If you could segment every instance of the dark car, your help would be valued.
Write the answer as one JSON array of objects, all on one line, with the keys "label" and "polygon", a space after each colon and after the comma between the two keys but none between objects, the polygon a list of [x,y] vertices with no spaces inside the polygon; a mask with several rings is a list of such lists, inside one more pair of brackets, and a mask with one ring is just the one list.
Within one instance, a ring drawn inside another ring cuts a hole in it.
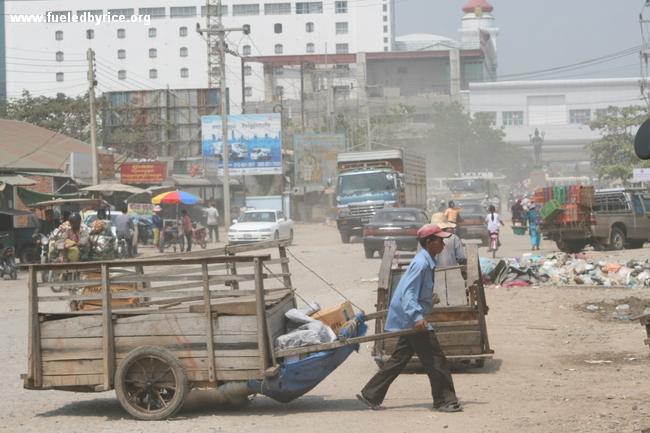
[{"label": "dark car", "polygon": [[456,232],[461,239],[477,239],[482,241],[484,245],[489,245],[489,234],[486,227],[485,219],[487,212],[482,203],[477,201],[478,202],[463,202],[458,204],[461,209],[460,214],[461,219],[457,227]]},{"label": "dark car", "polygon": [[389,240],[395,240],[398,249],[403,250],[413,251],[417,250],[417,233],[418,229],[429,222],[429,218],[423,210],[415,208],[389,208],[378,210],[370,222],[363,227],[363,241],[365,254],[366,258],[372,258],[375,251],[378,251],[380,256],[384,253],[384,241]]}]

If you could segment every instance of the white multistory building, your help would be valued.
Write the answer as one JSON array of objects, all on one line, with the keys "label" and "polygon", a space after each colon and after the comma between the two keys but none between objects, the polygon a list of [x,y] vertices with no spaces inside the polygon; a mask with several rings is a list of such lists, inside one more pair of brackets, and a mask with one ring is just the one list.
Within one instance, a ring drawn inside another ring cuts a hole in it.
[{"label": "white multistory building", "polygon": [[[206,41],[196,32],[197,23],[204,28],[206,24],[206,3],[198,0],[142,0],[137,2],[96,0],[11,1],[5,3],[7,83],[8,98],[18,97],[24,89],[35,95],[81,95],[88,89],[86,50],[91,47],[95,52],[98,87],[100,92],[133,90],[203,88],[208,85]],[[301,55],[391,51],[394,39],[394,0],[334,0],[312,1],[250,0],[225,0],[223,4],[223,20],[226,27],[250,26],[251,33],[231,32],[228,37],[229,48],[240,56]],[[242,66],[241,58],[228,54],[227,68],[232,112],[238,112],[243,93],[248,101],[263,100],[265,88],[263,65],[252,63]],[[126,17],[122,22],[106,22],[107,14]],[[87,15],[104,16],[102,23],[88,22]],[[285,97],[290,98],[300,89],[284,89]],[[43,20],[48,22],[23,22]]]}]

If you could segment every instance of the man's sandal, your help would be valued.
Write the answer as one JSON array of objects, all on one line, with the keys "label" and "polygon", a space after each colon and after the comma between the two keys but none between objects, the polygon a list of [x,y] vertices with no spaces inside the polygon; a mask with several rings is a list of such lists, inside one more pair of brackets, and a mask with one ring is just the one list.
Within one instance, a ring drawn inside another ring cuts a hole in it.
[{"label": "man's sandal", "polygon": [[446,403],[439,406],[434,406],[434,410],[441,412],[445,412],[450,413],[455,412],[459,412],[463,411],[463,406],[458,402],[448,402],[450,403]]}]

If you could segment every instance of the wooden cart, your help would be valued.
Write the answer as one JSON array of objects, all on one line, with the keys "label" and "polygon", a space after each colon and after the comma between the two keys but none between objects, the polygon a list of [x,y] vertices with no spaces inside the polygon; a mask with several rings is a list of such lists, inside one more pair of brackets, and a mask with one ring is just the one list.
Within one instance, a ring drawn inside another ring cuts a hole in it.
[{"label": "wooden cart", "polygon": [[[49,389],[85,392],[115,390],[121,404],[131,415],[144,420],[163,419],[172,415],[181,407],[189,390],[193,388],[214,388],[227,382],[260,379],[277,371],[272,342],[286,332],[284,313],[296,305],[284,242],[269,242],[190,254],[147,259],[38,265],[29,265],[29,339],[28,372],[23,377],[25,388],[37,390]],[[38,283],[37,275],[41,270],[70,271],[79,278],[64,283],[68,288],[101,288],[85,294],[51,295],[48,283]],[[72,301],[100,303],[100,310],[65,311]],[[243,256],[235,254],[270,247],[277,248],[278,257],[262,254]],[[140,301],[132,305],[117,300],[134,298]],[[121,291],[110,290],[114,286],[121,286]],[[134,288],[125,292],[124,285]]]},{"label": "wooden cart", "polygon": [[641,325],[645,327],[646,333],[647,338],[643,342],[650,347],[650,314],[646,314],[639,317]]},{"label": "wooden cart", "polygon": [[[494,353],[489,344],[486,321],[488,310],[478,259],[478,247],[475,243],[466,244],[468,261],[466,266],[436,269],[434,291],[440,300],[440,304],[434,305],[433,311],[426,319],[432,322],[439,341],[448,359],[453,362],[472,363],[479,367],[483,366],[486,359],[491,359]],[[398,253],[394,243],[387,241],[380,269],[376,307],[378,311],[386,311],[393,292],[406,268],[413,257],[413,253]],[[396,338],[376,340],[373,351],[374,358],[380,365],[391,356],[397,342]],[[382,333],[385,322],[385,314],[376,320],[375,334]]]}]

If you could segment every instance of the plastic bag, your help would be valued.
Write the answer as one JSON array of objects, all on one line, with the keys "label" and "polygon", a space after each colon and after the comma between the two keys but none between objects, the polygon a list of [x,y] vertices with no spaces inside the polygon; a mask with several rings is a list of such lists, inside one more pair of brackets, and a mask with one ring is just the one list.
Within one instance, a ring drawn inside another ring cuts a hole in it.
[{"label": "plastic bag", "polygon": [[281,336],[276,339],[276,348],[281,349],[294,348],[331,342],[336,340],[336,336],[331,328],[330,328],[319,321],[312,321],[301,326],[295,330]]}]

